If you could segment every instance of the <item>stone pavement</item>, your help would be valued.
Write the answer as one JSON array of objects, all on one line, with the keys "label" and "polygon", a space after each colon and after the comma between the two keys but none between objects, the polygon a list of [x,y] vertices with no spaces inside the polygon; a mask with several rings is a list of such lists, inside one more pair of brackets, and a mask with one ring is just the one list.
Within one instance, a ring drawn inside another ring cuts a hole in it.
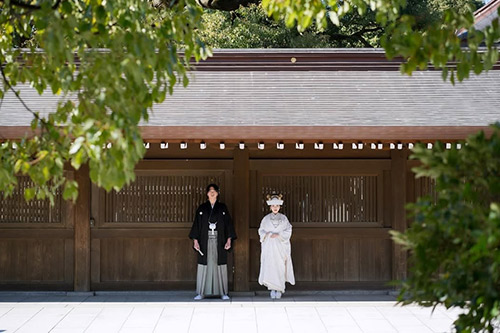
[{"label": "stone pavement", "polygon": [[235,332],[239,333],[254,332],[270,332],[274,333],[287,332],[344,332],[348,333],[363,332],[452,332],[452,323],[461,311],[437,307],[433,313],[431,309],[414,306],[398,307],[393,296],[379,292],[314,292],[288,292],[279,300],[271,300],[265,292],[233,294],[231,301],[224,301],[217,299],[193,300],[194,292],[100,292],[95,295],[82,293],[14,293],[0,292],[0,332],[37,332],[69,333],[84,332],[132,332],[136,333],[149,332]]}]

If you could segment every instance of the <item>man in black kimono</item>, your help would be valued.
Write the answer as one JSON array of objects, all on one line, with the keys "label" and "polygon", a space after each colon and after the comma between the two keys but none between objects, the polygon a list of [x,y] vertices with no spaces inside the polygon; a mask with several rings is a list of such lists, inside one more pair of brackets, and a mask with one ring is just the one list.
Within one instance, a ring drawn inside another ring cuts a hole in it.
[{"label": "man in black kimono", "polygon": [[198,253],[197,283],[195,300],[202,299],[207,296],[219,296],[224,300],[228,300],[227,255],[227,251],[232,247],[232,240],[237,239],[232,222],[231,217],[225,204],[216,201],[220,190],[216,184],[209,184],[206,190],[208,200],[199,206],[196,212],[193,224],[189,236],[193,241],[193,247]]}]

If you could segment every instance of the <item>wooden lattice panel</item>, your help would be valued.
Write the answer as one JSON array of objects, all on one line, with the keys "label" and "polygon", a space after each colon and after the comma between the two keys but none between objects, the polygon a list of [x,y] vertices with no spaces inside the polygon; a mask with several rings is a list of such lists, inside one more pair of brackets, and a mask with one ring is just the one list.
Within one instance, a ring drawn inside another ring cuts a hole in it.
[{"label": "wooden lattice panel", "polygon": [[135,182],[118,192],[114,191],[106,194],[106,222],[131,223],[188,222],[192,222],[196,210],[199,205],[207,200],[206,191],[206,186],[210,183],[222,184],[223,180],[223,176],[191,176],[187,175],[177,176],[137,176]]},{"label": "wooden lattice panel", "polygon": [[[361,222],[377,222],[377,176],[274,176],[263,176],[261,193],[263,198],[270,193],[276,192],[284,195],[284,203],[283,210],[292,222],[315,222],[338,223]],[[263,199],[261,208],[263,216],[269,212],[269,208]]]},{"label": "wooden lattice panel", "polygon": [[24,199],[24,190],[33,186],[33,184],[28,176],[18,176],[18,185],[11,196],[5,199],[2,197],[0,201],[0,223],[61,223],[61,215],[62,197],[59,189],[55,194],[54,206],[51,206],[49,200],[32,200],[28,202]]},{"label": "wooden lattice panel", "polygon": [[426,177],[415,178],[415,198],[417,199],[420,197],[426,196],[430,196],[433,200],[435,203],[437,199],[436,184],[436,180],[432,178]]}]

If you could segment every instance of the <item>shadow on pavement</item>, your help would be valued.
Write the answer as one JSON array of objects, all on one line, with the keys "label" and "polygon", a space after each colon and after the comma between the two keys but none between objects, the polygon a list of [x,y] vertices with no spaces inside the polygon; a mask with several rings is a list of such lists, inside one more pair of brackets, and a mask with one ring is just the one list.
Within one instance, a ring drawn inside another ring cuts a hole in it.
[{"label": "shadow on pavement", "polygon": [[86,293],[76,292],[0,292],[0,303],[82,303],[86,302],[109,303],[154,303],[187,302],[199,303],[212,302],[224,303],[233,302],[396,302],[397,298],[395,292],[385,291],[292,291],[284,293],[281,299],[272,300],[267,291],[247,292],[236,292],[230,293],[231,300],[227,301],[222,300],[218,297],[208,297],[204,299],[196,301],[192,298],[196,295],[194,291],[160,291],[156,292],[148,291],[112,291],[90,292]]}]

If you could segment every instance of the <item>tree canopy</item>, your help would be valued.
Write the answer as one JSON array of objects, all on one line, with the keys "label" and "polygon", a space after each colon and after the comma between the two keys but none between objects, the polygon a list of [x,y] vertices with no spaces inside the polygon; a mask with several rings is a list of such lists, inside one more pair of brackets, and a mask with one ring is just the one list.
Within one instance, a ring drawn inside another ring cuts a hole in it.
[{"label": "tree canopy", "polygon": [[200,38],[205,42],[207,46],[214,48],[310,48],[333,47],[334,45],[330,41],[328,36],[311,28],[301,33],[294,28],[286,27],[282,21],[276,21],[268,16],[264,11],[260,5],[253,4],[247,7],[243,7],[233,12],[229,12],[214,10],[208,10],[202,15],[203,25],[200,31]]},{"label": "tree canopy", "polygon": [[[77,198],[77,183],[64,177],[63,168],[68,161],[76,170],[84,163],[89,163],[91,180],[107,190],[120,188],[134,179],[134,168],[145,152],[138,125],[141,120],[146,120],[153,103],[161,103],[179,81],[187,86],[188,80],[186,74],[191,56],[198,60],[208,55],[208,51],[197,35],[195,29],[201,20],[202,10],[193,0],[180,0],[167,7],[140,0],[36,1],[6,0],[0,2],[0,60],[3,89],[0,93],[1,99],[6,91],[14,94],[17,83],[28,82],[40,93],[52,93],[67,97],[45,118],[27,107],[25,111],[33,114],[32,128],[37,131],[37,135],[24,138],[20,142],[6,141],[0,146],[0,189],[7,196],[16,186],[16,174],[27,174],[36,186],[25,191],[25,198],[52,199],[57,187],[64,186],[64,198]],[[180,45],[184,54],[179,53]]]},{"label": "tree canopy", "polygon": [[[283,19],[274,20],[267,15],[260,4],[251,4],[233,11],[206,10],[202,17],[203,25],[200,29],[200,36],[207,46],[214,48],[320,48],[381,47],[380,42],[384,32],[383,26],[376,21],[375,13],[368,8],[366,15],[360,15],[356,10],[343,16],[337,26],[328,20],[325,29],[320,29],[314,24],[300,32],[294,27],[287,27]],[[425,0],[410,0],[403,10],[404,14],[415,16],[416,24],[416,29],[423,30],[438,22],[446,10],[454,10],[462,13],[469,5],[474,9],[480,8],[480,3],[473,0],[447,1]]]}]

